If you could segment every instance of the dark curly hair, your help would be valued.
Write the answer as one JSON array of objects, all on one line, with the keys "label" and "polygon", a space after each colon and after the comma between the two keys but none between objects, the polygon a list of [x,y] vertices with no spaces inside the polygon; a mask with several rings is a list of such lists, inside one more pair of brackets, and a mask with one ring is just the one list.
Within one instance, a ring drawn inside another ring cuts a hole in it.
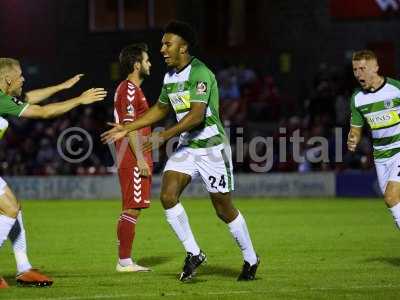
[{"label": "dark curly hair", "polygon": [[179,36],[187,43],[189,51],[193,49],[193,48],[197,46],[197,41],[196,34],[193,28],[187,23],[180,21],[174,20],[167,24],[164,31],[166,33],[171,33]]}]

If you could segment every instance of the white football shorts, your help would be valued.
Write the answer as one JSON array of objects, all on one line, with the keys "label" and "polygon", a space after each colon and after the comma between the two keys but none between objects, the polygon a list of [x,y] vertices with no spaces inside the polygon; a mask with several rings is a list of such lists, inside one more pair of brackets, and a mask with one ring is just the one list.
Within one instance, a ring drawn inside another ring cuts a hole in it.
[{"label": "white football shorts", "polygon": [[379,185],[382,192],[384,194],[387,185],[389,181],[399,182],[400,184],[400,153],[398,153],[392,157],[380,162],[375,161],[375,166],[377,174]]},{"label": "white football shorts", "polygon": [[232,158],[230,147],[229,145],[224,145],[224,147],[218,146],[208,148],[198,152],[194,149],[183,147],[178,147],[168,160],[164,169],[164,172],[169,171],[174,171],[186,174],[192,177],[192,180],[200,175],[209,193],[226,193],[234,190],[234,184]]}]

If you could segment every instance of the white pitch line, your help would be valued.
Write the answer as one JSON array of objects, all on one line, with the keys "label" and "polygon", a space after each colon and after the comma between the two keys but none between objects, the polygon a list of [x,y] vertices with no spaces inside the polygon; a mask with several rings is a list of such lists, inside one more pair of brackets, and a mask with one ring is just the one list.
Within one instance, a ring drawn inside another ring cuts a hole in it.
[{"label": "white pitch line", "polygon": [[[195,293],[194,292],[193,296],[212,296],[223,295],[256,294],[264,294],[278,292],[282,293],[283,292],[293,293],[296,292],[319,291],[338,290],[349,290],[372,289],[376,289],[395,288],[400,289],[400,285],[369,285],[367,286],[347,286],[325,287],[296,288],[292,289],[291,288],[281,289],[274,289],[262,291],[241,291],[219,292]],[[173,293],[165,293],[162,292],[158,293],[143,293],[139,294],[135,293],[130,294],[108,295],[78,296],[49,298],[45,297],[37,298],[14,298],[9,300],[76,300],[115,299],[131,297],[159,297],[190,296],[189,294]]]},{"label": "white pitch line", "polygon": [[344,289],[372,289],[377,288],[375,289],[390,288],[396,288],[400,289],[400,285],[369,285],[367,286],[352,286],[346,287],[348,286],[330,287],[322,287],[310,288],[310,290],[327,290]]},{"label": "white pitch line", "polygon": [[[78,296],[68,297],[46,298],[48,297],[42,298],[20,298],[16,299],[16,298],[9,300],[67,300],[75,300],[98,299],[114,299],[130,297],[134,296],[135,297],[159,297],[161,296],[166,297],[183,296],[186,294],[176,293],[166,293],[160,292],[162,293],[144,294],[140,294],[134,293],[130,294],[108,295],[104,295],[82,296],[84,297]],[[250,291],[233,291],[229,292],[218,292],[198,293],[192,294],[195,296],[200,296],[227,295],[242,294],[255,293]]]}]

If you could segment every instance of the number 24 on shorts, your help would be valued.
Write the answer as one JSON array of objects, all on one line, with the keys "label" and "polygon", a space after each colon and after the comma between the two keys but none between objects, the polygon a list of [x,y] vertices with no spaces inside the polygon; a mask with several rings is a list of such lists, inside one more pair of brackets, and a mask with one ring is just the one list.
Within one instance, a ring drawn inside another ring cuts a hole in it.
[{"label": "number 24 on shorts", "polygon": [[[223,188],[227,187],[226,186],[225,176],[223,175],[221,175],[221,178],[220,178],[218,186],[219,186]],[[209,176],[209,180],[211,184],[212,189],[213,188],[217,188],[217,186],[215,186],[217,179],[217,178],[213,176]]]}]

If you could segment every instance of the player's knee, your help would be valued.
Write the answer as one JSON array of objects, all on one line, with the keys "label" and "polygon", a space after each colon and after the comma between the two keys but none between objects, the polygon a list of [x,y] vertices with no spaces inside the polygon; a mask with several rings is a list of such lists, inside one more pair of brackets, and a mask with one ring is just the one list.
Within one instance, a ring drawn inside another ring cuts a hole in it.
[{"label": "player's knee", "polygon": [[11,214],[10,217],[15,218],[17,218],[19,212],[19,208],[17,205],[15,208],[14,206],[11,210]]},{"label": "player's knee", "polygon": [[0,209],[0,213],[7,216],[12,218],[16,218],[18,214],[20,209],[20,205],[16,199],[5,196],[2,196],[0,200],[1,202]]},{"label": "player's knee", "polygon": [[215,205],[215,210],[217,215],[220,219],[226,223],[230,223],[231,222],[237,217],[238,213],[239,213],[237,209],[230,205],[226,206],[222,205]]},{"label": "player's knee", "polygon": [[400,196],[395,193],[393,193],[389,191],[388,191],[384,193],[384,199],[386,203],[390,208],[398,203],[399,203],[400,197]]},{"label": "player's knee", "polygon": [[1,213],[11,218],[16,218],[19,212],[19,207],[20,206],[11,204],[12,205],[8,205],[2,208]]},{"label": "player's knee", "polygon": [[227,222],[228,222],[229,217],[229,213],[228,212],[225,208],[224,206],[220,205],[215,205],[215,210],[216,214],[222,221]]},{"label": "player's knee", "polygon": [[160,199],[162,203],[164,208],[170,208],[176,205],[178,201],[178,197],[173,194],[166,192],[162,192],[160,196]]},{"label": "player's knee", "polygon": [[228,222],[228,218],[227,217],[224,213],[216,211],[216,216],[217,214],[218,218],[225,222],[225,223]]}]

